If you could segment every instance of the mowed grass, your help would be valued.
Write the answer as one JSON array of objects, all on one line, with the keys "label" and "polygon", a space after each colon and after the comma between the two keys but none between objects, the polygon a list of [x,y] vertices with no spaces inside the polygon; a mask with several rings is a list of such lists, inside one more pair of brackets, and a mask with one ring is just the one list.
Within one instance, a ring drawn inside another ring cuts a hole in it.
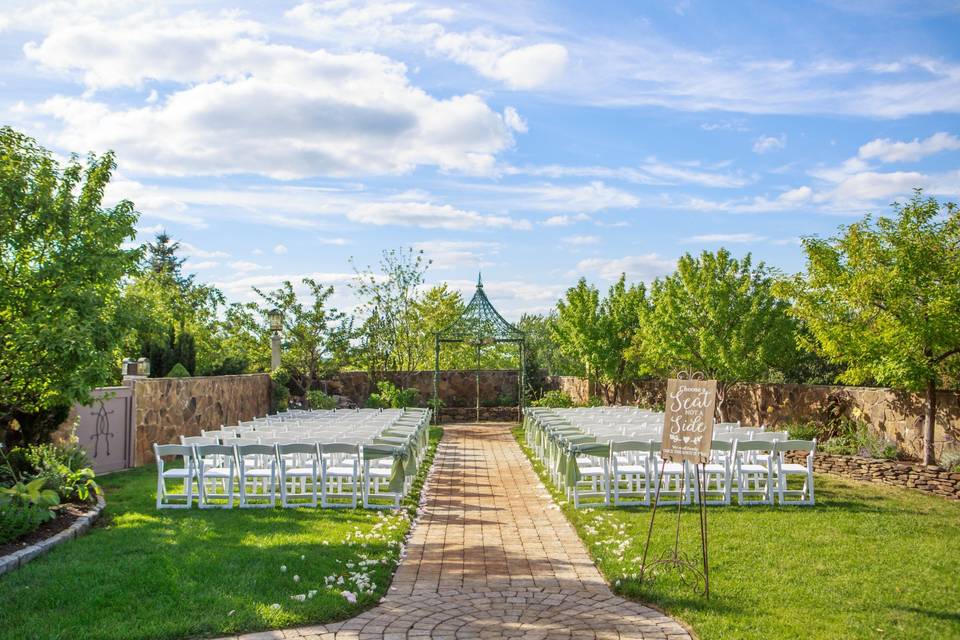
[{"label": "mowed grass", "polygon": [[[663,573],[643,585],[637,579],[651,512],[648,507],[573,509],[555,490],[553,495],[580,535],[604,575],[618,594],[657,606],[689,625],[702,640],[893,638],[927,640],[960,636],[960,503],[912,491],[878,486],[817,474],[815,507],[712,507],[708,509],[710,600],[697,596],[672,573]],[[658,509],[650,555],[655,557],[672,546],[677,510],[675,506]],[[683,508],[681,516],[681,549],[699,562],[699,521],[696,506]],[[545,485],[551,488],[538,461],[533,463]],[[529,457],[520,428],[514,432]]]},{"label": "mowed grass", "polygon": [[[101,478],[108,505],[100,524],[87,535],[60,546],[17,571],[0,577],[0,640],[181,638],[215,636],[346,619],[377,603],[386,591],[412,518],[427,464],[423,468],[405,509],[393,513],[343,509],[162,510],[155,510],[156,471],[153,465]],[[349,604],[340,591],[358,591],[349,574],[363,570],[374,584],[372,594],[360,593],[356,604]],[[316,589],[316,596],[299,603],[290,597]],[[430,461],[442,430],[431,430]],[[344,576],[344,584],[326,586],[327,576]]]}]

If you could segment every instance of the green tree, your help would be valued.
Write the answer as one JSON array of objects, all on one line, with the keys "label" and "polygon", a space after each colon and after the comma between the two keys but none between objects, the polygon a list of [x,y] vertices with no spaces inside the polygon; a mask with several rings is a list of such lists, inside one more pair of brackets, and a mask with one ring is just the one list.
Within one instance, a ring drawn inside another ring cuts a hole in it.
[{"label": "green tree", "polygon": [[316,382],[322,379],[340,366],[344,360],[351,334],[349,323],[343,313],[327,305],[334,292],[333,286],[325,286],[310,278],[304,278],[301,283],[307,288],[309,302],[304,303],[297,295],[291,282],[284,281],[281,287],[269,293],[253,288],[264,304],[257,306],[261,318],[266,318],[270,309],[277,308],[283,313],[282,367],[289,373],[291,390],[298,395],[303,396],[314,387]]},{"label": "green tree", "polygon": [[579,362],[585,375],[589,380],[593,380],[600,368],[603,325],[601,317],[601,307],[599,291],[593,285],[589,285],[585,278],[581,278],[575,287],[568,289],[564,298],[558,301],[556,319],[552,327],[554,339],[563,354]]},{"label": "green tree", "polygon": [[783,293],[794,300],[793,313],[806,323],[813,338],[807,345],[846,367],[839,379],[855,385],[866,380],[926,393],[923,462],[933,465],[936,412],[936,390],[941,378],[956,372],[960,353],[960,213],[954,203],[940,204],[935,198],[924,198],[919,189],[907,203],[893,205],[893,217],[867,218],[841,229],[837,236],[829,239],[806,238],[807,271],[782,284]]},{"label": "green tree", "polygon": [[[214,286],[196,282],[194,274],[184,274],[182,270],[183,259],[177,257],[179,243],[173,241],[167,233],[161,231],[154,241],[145,245],[145,254],[140,271],[128,284],[124,292],[124,303],[132,320],[133,329],[126,339],[127,353],[140,353],[153,359],[162,360],[158,353],[166,349],[175,349],[178,341],[193,341],[195,350],[195,364],[180,362],[194,375],[207,375],[222,368],[225,357],[221,342],[221,316],[226,301],[221,291]],[[160,369],[152,368],[151,375],[165,376],[169,369],[165,363]],[[175,334],[175,338],[168,337],[172,327]]]},{"label": "green tree", "polygon": [[582,366],[577,360],[562,352],[554,337],[554,326],[558,317],[554,310],[547,314],[523,314],[517,324],[517,328],[524,332],[525,336],[526,360],[528,364],[528,376],[537,372],[544,376],[576,375],[582,371]]},{"label": "green tree", "polygon": [[[131,202],[124,200],[109,208],[102,206],[103,193],[116,166],[112,153],[88,157],[84,164],[74,155],[62,166],[32,139],[5,126],[0,129],[0,370],[0,424],[9,445],[17,440],[37,441],[58,425],[46,416],[63,413],[73,402],[88,400],[91,388],[114,381],[118,375],[119,347],[127,319],[120,310],[121,280],[136,271],[140,251],[123,247],[135,234],[137,215]],[[27,425],[43,423],[45,428],[30,430]]]},{"label": "green tree", "polygon": [[794,321],[787,313],[788,303],[773,294],[775,274],[762,263],[753,266],[750,254],[737,261],[725,248],[715,253],[703,252],[698,258],[687,254],[680,258],[676,272],[652,283],[649,295],[633,345],[633,355],[641,365],[668,376],[679,370],[698,371],[718,380],[717,410],[722,421],[726,418],[724,401],[730,388],[742,382],[766,380],[776,370],[792,360],[796,355]]},{"label": "green tree", "polygon": [[404,374],[404,386],[408,386],[410,376],[416,369],[422,350],[423,335],[417,329],[417,306],[420,299],[420,290],[431,261],[424,259],[422,251],[401,248],[383,251],[377,273],[370,267],[360,271],[354,264],[355,277],[351,287],[361,301],[360,314],[363,318],[356,335],[359,343],[355,353],[359,364],[375,378],[380,377],[387,371],[398,371]]},{"label": "green tree", "polygon": [[611,288],[601,304],[599,313],[600,325],[597,360],[599,377],[605,384],[606,401],[615,403],[620,402],[622,388],[625,383],[638,377],[638,363],[630,358],[633,339],[640,326],[641,318],[646,302],[646,291],[643,283],[627,286],[624,273]]}]

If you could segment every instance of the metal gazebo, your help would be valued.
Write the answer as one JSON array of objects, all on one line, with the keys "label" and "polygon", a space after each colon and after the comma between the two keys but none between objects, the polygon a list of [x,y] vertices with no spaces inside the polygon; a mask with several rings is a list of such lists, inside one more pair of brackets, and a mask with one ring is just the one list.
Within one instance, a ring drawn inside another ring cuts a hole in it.
[{"label": "metal gazebo", "polygon": [[519,346],[518,394],[518,421],[522,418],[524,379],[524,333],[505,320],[490,302],[484,292],[482,278],[478,276],[476,291],[460,316],[446,327],[435,334],[435,366],[433,386],[434,412],[439,422],[439,401],[440,353],[441,343],[468,343],[476,348],[476,415],[479,422],[480,410],[480,356],[482,347],[500,343],[513,343]]}]

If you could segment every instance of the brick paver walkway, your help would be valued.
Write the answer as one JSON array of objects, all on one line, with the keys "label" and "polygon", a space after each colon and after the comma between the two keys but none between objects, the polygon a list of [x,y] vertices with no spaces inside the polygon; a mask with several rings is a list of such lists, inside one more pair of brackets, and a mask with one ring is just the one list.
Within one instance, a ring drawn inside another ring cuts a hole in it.
[{"label": "brick paver walkway", "polygon": [[240,636],[242,640],[277,638],[343,639],[458,638],[629,638],[690,639],[689,634],[673,619],[655,610],[613,595],[571,526],[556,508],[509,431],[512,424],[448,425],[436,456],[426,508],[408,544],[408,555],[399,566],[388,594],[379,606],[345,622]]}]

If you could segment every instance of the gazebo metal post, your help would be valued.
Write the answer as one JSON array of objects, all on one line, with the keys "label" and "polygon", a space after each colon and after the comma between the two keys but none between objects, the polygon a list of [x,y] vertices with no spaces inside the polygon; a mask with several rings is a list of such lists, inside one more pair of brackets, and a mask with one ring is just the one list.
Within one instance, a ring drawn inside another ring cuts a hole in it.
[{"label": "gazebo metal post", "polygon": [[481,345],[479,340],[476,345],[476,367],[475,371],[476,393],[476,420],[479,424],[480,412],[480,372],[481,350]]},{"label": "gazebo metal post", "polygon": [[522,422],[522,412],[524,405],[524,395],[525,387],[524,383],[525,363],[525,355],[524,342],[520,340],[519,345],[520,362],[518,376],[518,422]]},{"label": "gazebo metal post", "polygon": [[439,332],[435,334],[435,368],[433,380],[433,400],[434,424],[439,425],[440,423],[440,417],[439,394],[440,358],[440,345]]}]

